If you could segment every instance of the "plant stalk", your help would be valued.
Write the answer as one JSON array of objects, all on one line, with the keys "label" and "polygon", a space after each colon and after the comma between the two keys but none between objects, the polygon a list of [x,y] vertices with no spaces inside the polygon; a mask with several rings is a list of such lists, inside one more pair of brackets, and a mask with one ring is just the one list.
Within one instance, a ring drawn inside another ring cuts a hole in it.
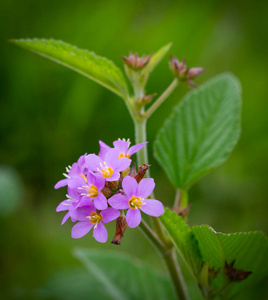
[{"label": "plant stalk", "polygon": [[[153,244],[159,251],[165,263],[169,273],[177,295],[178,299],[185,300],[189,299],[186,288],[185,284],[177,259],[175,255],[175,250],[170,248],[170,242],[163,230],[162,224],[158,218],[152,218],[156,233],[154,233],[150,227],[143,221],[140,226],[143,231],[149,239]],[[136,144],[146,142],[146,125],[147,119],[138,119],[134,119],[135,129],[135,140]],[[148,158],[147,145],[137,152],[137,160],[138,166],[144,164],[149,164]],[[149,177],[149,173],[147,170],[147,177]],[[155,197],[152,195],[153,199]]]},{"label": "plant stalk", "polygon": [[145,113],[144,116],[145,119],[148,119],[153,113],[164,101],[173,91],[178,85],[179,83],[179,81],[176,77],[169,86],[159,97],[149,108]]},{"label": "plant stalk", "polygon": [[142,220],[139,227],[145,235],[157,250],[162,257],[165,263],[171,278],[176,294],[178,299],[183,300],[189,300],[189,298],[184,281],[180,268],[178,264],[173,262],[177,261],[175,253],[173,249],[167,249],[160,240],[154,232],[147,224],[144,220]]}]

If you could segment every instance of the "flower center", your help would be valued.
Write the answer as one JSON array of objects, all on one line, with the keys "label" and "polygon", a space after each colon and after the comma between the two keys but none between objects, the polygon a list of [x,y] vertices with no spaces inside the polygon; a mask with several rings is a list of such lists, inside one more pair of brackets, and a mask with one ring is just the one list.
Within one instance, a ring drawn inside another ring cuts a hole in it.
[{"label": "flower center", "polygon": [[92,184],[91,185],[87,187],[87,193],[90,198],[96,198],[98,196],[98,192],[97,187]]},{"label": "flower center", "polygon": [[130,157],[130,154],[126,154],[126,156],[124,153],[120,153],[118,159],[125,157],[128,158]]},{"label": "flower center", "polygon": [[102,215],[99,213],[93,212],[87,217],[89,218],[91,223],[96,225],[100,223],[102,220]]},{"label": "flower center", "polygon": [[101,170],[101,173],[103,177],[108,178],[112,176],[114,172],[114,171],[111,167],[107,167],[107,165],[105,168]]},{"label": "flower center", "polygon": [[130,208],[132,209],[136,209],[140,208],[143,204],[142,199],[139,197],[133,196],[128,202]]}]

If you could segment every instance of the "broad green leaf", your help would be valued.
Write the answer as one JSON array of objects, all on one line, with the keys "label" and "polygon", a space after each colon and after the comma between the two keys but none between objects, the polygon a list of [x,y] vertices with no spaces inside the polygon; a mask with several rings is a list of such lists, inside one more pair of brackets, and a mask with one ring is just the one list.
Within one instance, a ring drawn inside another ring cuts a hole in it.
[{"label": "broad green leaf", "polygon": [[10,40],[15,44],[38,54],[74,70],[83,75],[93,80],[109,89],[120,96],[124,98],[128,96],[128,90],[126,81],[120,69],[111,61],[94,53],[87,50],[80,49],[75,46],[70,45],[64,42],[51,39],[50,40],[44,39],[21,39],[17,40]]},{"label": "broad green leaf", "polygon": [[[34,299],[44,299],[67,300],[71,300],[76,299],[83,300],[87,300],[90,298],[89,295],[94,295],[94,300],[112,299],[101,287],[98,283],[97,279],[90,275],[87,271],[83,269],[74,268],[70,269],[63,270],[54,274],[43,286],[33,292],[34,296],[35,295]],[[29,295],[25,297],[22,299],[28,299]]]},{"label": "broad green leaf", "polygon": [[74,253],[75,257],[79,259],[86,267],[90,273],[99,283],[102,290],[111,297],[106,299],[114,299],[118,300],[133,299],[133,300],[140,299],[176,299],[174,291],[169,279],[166,275],[160,273],[153,270],[145,264],[132,257],[116,252],[94,251],[90,249],[76,249]]},{"label": "broad green leaf", "polygon": [[202,258],[200,253],[198,249],[197,242],[194,236],[191,232],[191,228],[185,222],[182,217],[178,216],[176,212],[172,212],[167,207],[164,214],[159,217],[162,223],[172,239],[178,250],[187,262],[193,273],[197,276],[202,266]]},{"label": "broad green leaf", "polygon": [[212,169],[226,161],[238,140],[240,132],[240,85],[237,79],[232,75],[226,73],[215,78],[194,91],[187,94],[179,105],[176,106],[173,113],[167,120],[157,136],[154,146],[155,156],[164,169],[175,188],[187,188],[203,175]]},{"label": "broad green leaf", "polygon": [[264,233],[260,232],[251,232],[228,234],[217,233],[210,227],[206,225],[192,227],[192,231],[198,242],[199,248],[204,262],[209,262],[210,268],[220,271],[212,283],[212,285],[215,291],[223,287],[228,281],[228,279],[224,272],[225,261],[229,265],[234,261],[234,269],[241,270],[247,272],[252,272],[245,280],[231,282],[222,292],[221,295],[224,299],[229,299],[236,295],[240,291],[248,285],[253,283],[261,279],[268,274],[268,262],[267,258],[268,254],[268,240]]},{"label": "broad green leaf", "polygon": [[170,43],[160,49],[154,54],[153,55],[150,60],[148,64],[144,68],[141,73],[142,75],[151,73],[153,70],[157,65],[163,58],[169,50],[172,45],[172,43]]}]

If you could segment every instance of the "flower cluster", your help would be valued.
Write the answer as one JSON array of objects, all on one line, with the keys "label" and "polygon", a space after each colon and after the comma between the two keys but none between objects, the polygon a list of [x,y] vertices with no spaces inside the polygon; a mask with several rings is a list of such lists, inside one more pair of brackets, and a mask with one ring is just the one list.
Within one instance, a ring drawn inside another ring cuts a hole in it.
[{"label": "flower cluster", "polygon": [[[157,217],[164,213],[164,208],[160,201],[148,198],[152,192],[155,186],[154,180],[151,178],[142,179],[133,172],[133,166],[130,170],[131,161],[130,157],[144,147],[146,143],[138,144],[130,147],[130,141],[118,140],[113,142],[114,147],[110,147],[101,141],[99,142],[100,146],[100,151],[98,155],[92,154],[81,156],[73,165],[66,168],[67,173],[63,175],[67,178],[60,180],[55,186],[55,190],[66,185],[68,190],[67,199],[61,202],[55,211],[68,211],[62,220],[63,225],[69,217],[72,222],[77,222],[72,229],[72,238],[81,238],[89,232],[93,227],[93,236],[99,242],[106,243],[108,234],[104,224],[117,219],[117,227],[122,223],[125,231],[126,225],[132,228],[137,227],[141,221],[141,211],[151,216]],[[126,209],[126,216],[123,215]],[[121,222],[125,219],[125,224]]]}]

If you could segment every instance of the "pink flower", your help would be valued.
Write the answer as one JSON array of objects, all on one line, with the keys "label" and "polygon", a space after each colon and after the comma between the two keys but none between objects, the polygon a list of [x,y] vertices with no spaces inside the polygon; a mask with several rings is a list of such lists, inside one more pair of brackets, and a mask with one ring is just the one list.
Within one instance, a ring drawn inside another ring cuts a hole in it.
[{"label": "pink flower", "polygon": [[141,214],[140,210],[145,213],[151,216],[158,217],[164,213],[164,209],[162,204],[160,201],[153,199],[147,199],[150,195],[154,189],[155,185],[154,180],[151,178],[142,179],[139,184],[133,177],[127,176],[122,180],[122,187],[126,196],[120,194],[116,194],[109,199],[108,202],[113,208],[118,209],[128,209],[126,215],[126,220],[130,228],[136,227],[140,224],[141,220]]},{"label": "pink flower", "polygon": [[[118,159],[119,158],[125,157],[129,158],[134,154],[144,147],[147,143],[148,142],[138,144],[133,146],[129,148],[130,144],[129,140],[125,141],[126,140],[117,140],[113,142],[113,144],[114,148],[119,150],[120,151]],[[103,158],[107,151],[112,148],[105,144],[104,142],[100,141],[99,142],[100,148],[99,157]]]},{"label": "pink flower", "polygon": [[91,173],[89,172],[88,171],[87,176],[75,178],[69,183],[69,188],[80,195],[81,195],[80,203],[78,203],[78,206],[83,206],[83,203],[93,202],[96,209],[102,210],[107,208],[108,206],[106,197],[102,194],[101,190],[104,188],[105,184],[105,179],[99,176],[95,176]]},{"label": "pink flower", "polygon": [[104,243],[107,241],[108,235],[107,231],[103,223],[108,223],[118,218],[120,214],[119,211],[110,207],[100,212],[96,211],[93,205],[87,205],[89,206],[79,207],[72,212],[71,213],[71,217],[79,221],[79,222],[74,225],[71,233],[73,238],[80,238],[86,235],[93,227],[93,235],[95,239],[99,242]]},{"label": "pink flower", "polygon": [[85,162],[85,158],[87,154],[85,154],[81,156],[76,163],[73,163],[73,165],[68,167],[66,167],[67,174],[65,173],[62,174],[67,178],[61,180],[58,182],[57,183],[54,188],[57,189],[64,186],[68,185],[72,180],[74,178],[82,177],[83,179],[85,176],[86,169]]},{"label": "pink flower", "polygon": [[120,177],[120,172],[121,172],[125,170],[130,166],[131,162],[131,160],[125,157],[121,158],[119,158],[120,151],[117,149],[109,149],[105,154],[103,159],[102,159],[98,156],[94,154],[87,155],[85,158],[87,166],[88,167],[90,171],[95,172],[95,174],[103,177],[107,181],[117,181]]}]

